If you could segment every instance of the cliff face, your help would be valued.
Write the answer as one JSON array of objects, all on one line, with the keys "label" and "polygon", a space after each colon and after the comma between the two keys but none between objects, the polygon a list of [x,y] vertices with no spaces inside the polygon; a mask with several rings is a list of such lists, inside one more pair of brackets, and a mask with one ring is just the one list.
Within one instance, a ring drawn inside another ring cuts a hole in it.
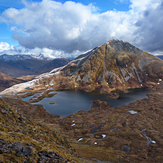
[{"label": "cliff face", "polygon": [[95,92],[110,94],[113,98],[117,98],[119,96],[117,94],[113,94],[112,92],[118,90],[124,91],[131,88],[148,87],[152,88],[157,85],[157,83],[163,79],[163,61],[160,59],[148,53],[141,50],[126,42],[117,40],[112,40],[99,47],[97,47],[74,60],[67,64],[66,66],[55,69],[48,73],[40,75],[36,79],[29,82],[12,87],[0,93],[3,94],[16,94],[22,92],[26,92],[26,87],[31,87],[34,91],[38,91],[42,90],[45,91],[49,89],[57,90],[76,89],[87,91],[97,91]]}]

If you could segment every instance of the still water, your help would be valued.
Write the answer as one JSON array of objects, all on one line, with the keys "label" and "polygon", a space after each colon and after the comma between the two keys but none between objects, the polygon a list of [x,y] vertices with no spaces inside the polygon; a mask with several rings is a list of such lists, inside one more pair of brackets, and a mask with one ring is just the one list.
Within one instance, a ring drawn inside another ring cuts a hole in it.
[{"label": "still water", "polygon": [[[90,110],[93,102],[93,100],[98,100],[105,101],[109,102],[111,107],[115,107],[123,105],[126,105],[130,103],[143,98],[147,98],[146,94],[150,93],[151,91],[144,88],[140,88],[138,89],[130,90],[129,93],[123,93],[121,94],[119,99],[111,99],[106,96],[107,95],[102,95],[84,92],[82,91],[58,91],[54,93],[58,93],[52,97],[48,98],[45,98],[38,102],[32,104],[39,104],[43,105],[46,110],[51,114],[60,115],[62,119],[63,118],[69,115],[76,113],[80,110]],[[31,96],[29,97],[24,98],[21,100],[28,101],[29,101],[29,98],[33,97]],[[55,102],[55,104],[49,104],[52,103]]]}]

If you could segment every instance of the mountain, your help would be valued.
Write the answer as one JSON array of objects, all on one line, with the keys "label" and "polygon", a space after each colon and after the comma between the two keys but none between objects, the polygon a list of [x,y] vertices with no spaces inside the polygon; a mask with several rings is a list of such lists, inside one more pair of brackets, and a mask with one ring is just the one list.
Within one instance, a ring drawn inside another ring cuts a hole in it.
[{"label": "mountain", "polygon": [[52,58],[48,58],[41,54],[35,55],[31,55],[33,54],[29,55],[23,54],[25,55],[21,54],[13,55],[2,54],[4,55],[0,55],[0,60],[3,61],[13,61],[24,60],[31,59],[46,60],[52,60]]},{"label": "mountain", "polygon": [[163,60],[163,55],[157,55],[157,57]]},{"label": "mountain", "polygon": [[[34,90],[46,90],[50,88],[55,90],[76,89],[83,90],[89,92],[94,91],[105,94],[110,94],[114,98],[118,98],[118,91],[125,91],[128,89],[136,88],[145,87],[151,88],[157,85],[157,83],[163,79],[163,61],[157,57],[150,54],[137,48],[129,43],[119,40],[112,40],[99,47],[98,47],[90,51],[85,55],[77,59],[70,62],[65,66],[55,69],[48,73],[43,74],[39,76],[35,79],[24,84],[21,84],[8,89],[0,94],[10,94],[14,90],[15,93],[21,91],[21,92],[26,91],[25,87],[30,87]],[[16,88],[19,87],[19,90]]]},{"label": "mountain", "polygon": [[41,72],[40,75],[42,73],[51,71],[52,69],[60,67],[66,65],[71,61],[72,61],[72,59],[62,58],[57,58],[55,59],[54,59],[50,61],[44,65],[39,69],[39,72]]},{"label": "mountain", "polygon": [[28,75],[36,75],[50,71],[53,69],[67,64],[71,59],[60,58],[58,59],[49,60],[42,55],[41,54],[38,56],[33,57],[32,55],[9,55],[5,54],[0,56],[0,72],[1,72],[9,76],[16,77],[18,77]]},{"label": "mountain", "polygon": [[0,91],[1,91],[14,85],[20,83],[25,82],[25,80],[18,79],[13,77],[8,76],[2,73],[0,73]]}]

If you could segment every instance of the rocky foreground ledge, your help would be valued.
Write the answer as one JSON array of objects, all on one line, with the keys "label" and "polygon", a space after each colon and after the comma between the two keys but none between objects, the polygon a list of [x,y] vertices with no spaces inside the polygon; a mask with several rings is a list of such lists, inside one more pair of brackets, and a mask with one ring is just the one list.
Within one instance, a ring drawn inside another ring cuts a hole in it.
[{"label": "rocky foreground ledge", "polygon": [[61,162],[66,163],[70,163],[81,162],[75,151],[70,145],[67,140],[58,133],[55,129],[51,130],[43,124],[38,123],[38,121],[34,118],[28,119],[25,114],[23,115],[16,109],[9,104],[0,98],[0,162],[7,163],[13,163],[17,162],[26,163],[34,162],[41,163],[54,163],[52,162],[59,163]]}]

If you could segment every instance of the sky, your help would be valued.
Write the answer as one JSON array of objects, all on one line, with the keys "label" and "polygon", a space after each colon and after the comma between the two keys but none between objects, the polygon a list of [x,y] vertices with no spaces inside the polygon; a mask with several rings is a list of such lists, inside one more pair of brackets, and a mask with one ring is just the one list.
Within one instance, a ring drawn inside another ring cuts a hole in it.
[{"label": "sky", "polygon": [[59,0],[0,0],[0,55],[5,54],[37,54],[41,53],[50,57],[75,57],[97,46],[100,46],[112,39],[118,39],[126,41],[143,50],[151,53],[155,55],[158,54],[163,54],[163,0],[144,0],[146,1],[138,0],[94,0],[96,1],[88,0],[71,1]]}]

